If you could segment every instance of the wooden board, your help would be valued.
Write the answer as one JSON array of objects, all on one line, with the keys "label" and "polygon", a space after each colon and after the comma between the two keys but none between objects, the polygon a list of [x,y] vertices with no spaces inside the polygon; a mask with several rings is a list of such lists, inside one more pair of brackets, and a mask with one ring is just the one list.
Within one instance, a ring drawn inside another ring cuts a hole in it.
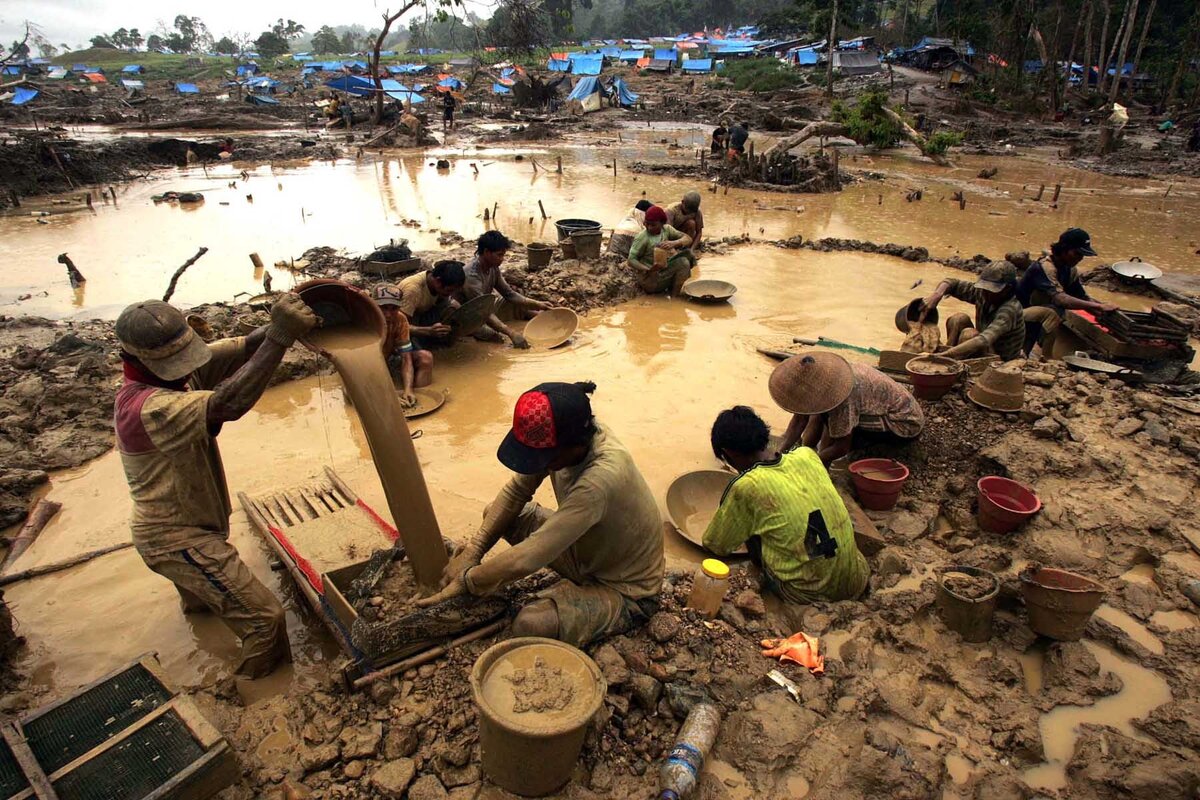
[{"label": "wooden board", "polygon": [[854,534],[857,547],[864,555],[870,557],[889,545],[874,524],[854,499],[845,491],[839,491],[850,515],[854,530]]}]

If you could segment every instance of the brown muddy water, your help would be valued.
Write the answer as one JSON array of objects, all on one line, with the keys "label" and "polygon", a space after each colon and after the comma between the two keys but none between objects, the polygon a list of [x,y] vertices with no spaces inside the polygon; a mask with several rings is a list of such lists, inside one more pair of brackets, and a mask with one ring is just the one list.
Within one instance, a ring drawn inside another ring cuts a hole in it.
[{"label": "brown muddy water", "polygon": [[[519,394],[544,380],[595,380],[595,413],[628,446],[660,501],[672,479],[689,470],[718,468],[707,439],[716,413],[737,403],[754,406],[778,433],[788,420],[767,394],[766,380],[775,363],[755,353],[755,347],[783,348],[795,337],[825,336],[860,345],[895,349],[903,338],[891,325],[895,309],[953,271],[874,255],[812,252],[757,245],[702,258],[695,276],[731,281],[739,291],[729,304],[701,305],[650,296],[581,317],[578,333],[561,349],[522,351],[467,341],[437,353],[433,389],[449,393],[441,410],[409,424],[423,434],[414,443],[443,534],[461,542],[475,532],[484,507],[510,477],[494,456]],[[464,155],[446,175],[428,166],[429,156],[256,170],[249,183],[227,188],[228,176],[169,173],[155,183],[126,186],[116,207],[36,218],[0,217],[0,302],[32,289],[49,293],[0,312],[112,317],[126,302],[161,291],[171,270],[203,244],[211,250],[182,280],[175,300],[185,305],[257,290],[247,254],[256,250],[270,263],[321,243],[361,250],[406,236],[419,248],[436,247],[437,227],[472,235],[484,229],[481,209],[499,201],[499,227],[522,241],[553,238],[553,225],[540,221],[539,198],[553,217],[586,216],[614,224],[643,192],[670,201],[691,185],[683,180],[604,175],[601,153],[566,147],[554,151],[568,154],[566,175],[533,175],[529,164],[494,153]],[[902,156],[850,164],[851,168],[890,170],[890,177],[822,197],[734,192],[704,197],[711,235],[831,235],[924,245],[941,254],[1033,249],[1073,223],[1089,226],[1099,249],[1115,258],[1138,254],[1172,270],[1200,272],[1184,220],[1198,205],[1195,189],[1175,190],[1165,202],[1149,199],[1150,185],[1074,172],[1058,211],[1017,199],[1022,181],[1054,171],[1017,158],[1001,159],[1001,176],[961,211],[929,189],[920,205],[902,201],[913,180],[933,184],[927,166]],[[206,685],[228,674],[238,642],[216,618],[181,615],[174,588],[147,569],[133,551],[123,551],[74,569],[14,586],[5,593],[30,648],[23,666],[37,686],[59,695],[147,651],[157,650],[169,675],[184,686]],[[230,492],[259,493],[305,482],[330,465],[374,508],[386,514],[387,504],[359,418],[339,378],[327,374],[274,387],[246,417],[225,427],[220,438]],[[64,506],[17,566],[26,569],[128,539],[129,498],[119,460],[112,452],[80,469],[55,475],[49,496]],[[1089,643],[1104,667],[1124,679],[1126,689],[1088,709],[1057,708],[1042,719],[1048,762],[1027,775],[1031,785],[1059,787],[1078,723],[1104,721],[1122,729],[1162,700],[1162,677]],[[267,551],[239,507],[233,513],[231,539],[255,573],[285,599],[296,665],[268,681],[263,693],[314,685],[339,654],[281,572],[271,572]],[[198,187],[207,189],[208,201],[196,211],[152,204],[149,194]],[[53,259],[66,250],[89,278],[85,294],[73,296]],[[673,533],[666,542],[671,567],[691,567],[701,552]],[[1151,619],[1150,628],[1169,630],[1196,624],[1194,615],[1180,612]],[[956,784],[967,781],[973,762],[955,754],[946,762]],[[969,176],[996,159],[963,159],[954,179],[975,184]],[[1040,674],[1040,659],[1023,658],[1031,685]],[[929,575],[919,570],[897,589],[914,589]],[[834,656],[853,631],[828,636]],[[1124,306],[1143,308],[1146,301],[1122,296]],[[422,231],[399,225],[407,218],[421,221]],[[479,179],[467,164],[481,164]]]},{"label": "brown muddy water", "polygon": [[[700,131],[632,128],[621,133],[571,135],[553,146],[447,147],[425,153],[253,168],[242,182],[240,166],[163,170],[150,181],[121,186],[116,204],[97,202],[90,212],[77,195],[33,200],[0,218],[0,313],[113,318],[131,298],[160,294],[171,272],[203,245],[210,250],[181,280],[174,299],[182,305],[232,299],[237,293],[262,291],[247,254],[260,253],[278,288],[287,288],[291,276],[269,265],[297,258],[309,246],[330,245],[361,254],[396,238],[407,238],[415,249],[434,249],[444,230],[472,237],[487,228],[482,211],[497,208],[496,226],[521,242],[554,239],[554,218],[587,217],[614,226],[638,199],[673,202],[698,181],[630,173],[625,166],[635,160],[683,163],[692,159]],[[1139,256],[1169,271],[1200,273],[1200,233],[1190,222],[1200,210],[1200,184],[1113,178],[1046,164],[1032,158],[962,156],[946,171],[902,152],[894,155],[845,155],[844,168],[869,177],[836,194],[800,195],[732,190],[703,196],[708,235],[776,239],[794,236],[858,238],[925,246],[935,255],[998,255],[1014,250],[1040,251],[1067,226],[1088,226],[1104,261]],[[199,205],[154,204],[150,196],[171,191],[201,191],[207,200]],[[72,291],[56,257],[66,251],[89,280],[80,291]],[[989,164],[1001,167],[993,181],[973,177]],[[908,204],[903,197],[917,186],[925,189],[924,201]],[[1047,201],[1059,181],[1065,186],[1056,209]],[[964,190],[969,202],[962,212],[949,195]],[[1043,182],[1051,187],[1041,203],[1031,201]],[[564,175],[544,171],[562,156]],[[437,157],[449,158],[452,167],[439,172],[434,165]],[[551,219],[541,220],[539,199]]]}]

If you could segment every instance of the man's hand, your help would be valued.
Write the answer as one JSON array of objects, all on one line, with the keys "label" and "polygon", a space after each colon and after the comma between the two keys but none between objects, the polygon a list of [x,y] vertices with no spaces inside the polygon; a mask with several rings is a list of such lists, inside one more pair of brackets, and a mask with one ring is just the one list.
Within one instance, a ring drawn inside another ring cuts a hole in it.
[{"label": "man's hand", "polygon": [[442,323],[437,323],[424,329],[425,335],[426,335],[436,338],[446,338],[452,333],[452,329],[449,325]]},{"label": "man's hand", "polygon": [[529,349],[530,345],[526,339],[522,334],[513,332],[511,339],[512,346],[517,349]]},{"label": "man's hand", "polygon": [[1114,312],[1119,310],[1119,306],[1115,304],[1109,303],[1099,303],[1098,306],[1100,312]]},{"label": "man's hand", "polygon": [[531,301],[530,308],[537,311],[546,311],[551,310],[555,307],[546,301]]},{"label": "man's hand", "polygon": [[415,407],[417,403],[417,399],[414,393],[408,392],[400,394],[400,402],[402,407],[406,410]]},{"label": "man's hand", "polygon": [[469,594],[466,586],[465,571],[456,578],[436,594],[424,598],[420,598],[416,601],[416,605],[421,608],[425,608],[442,603],[455,597],[461,596]]},{"label": "man's hand", "polygon": [[267,338],[286,348],[291,346],[296,340],[314,328],[318,323],[318,318],[309,306],[295,293],[285,293],[271,308],[271,320],[266,333]]},{"label": "man's hand", "polygon": [[478,553],[475,547],[467,545],[456,552],[449,560],[442,573],[440,584],[443,588],[450,585],[455,581],[460,578],[471,568],[480,565],[483,555]]},{"label": "man's hand", "polygon": [[924,323],[928,313],[936,308],[942,297],[937,291],[922,300],[920,313],[918,319],[918,323]]}]

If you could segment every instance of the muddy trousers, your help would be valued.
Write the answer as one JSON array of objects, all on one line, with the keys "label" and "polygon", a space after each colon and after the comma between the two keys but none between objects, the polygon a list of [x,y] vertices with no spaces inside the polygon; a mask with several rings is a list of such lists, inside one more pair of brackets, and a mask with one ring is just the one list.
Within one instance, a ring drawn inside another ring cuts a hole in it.
[{"label": "muddy trousers", "polygon": [[1043,355],[1046,355],[1052,346],[1055,333],[1061,324],[1061,318],[1054,308],[1047,306],[1032,306],[1024,309],[1023,315],[1026,326],[1026,335],[1024,347],[1024,352],[1028,355],[1035,344],[1041,343]]},{"label": "muddy trousers", "polygon": [[[547,566],[563,578],[537,595],[539,599],[547,599],[553,602],[559,619],[558,640],[580,647],[599,639],[624,633],[646,622],[658,609],[658,596],[636,600],[625,596],[614,589],[594,582],[580,567],[569,549]],[[511,526],[502,535],[506,542],[515,546],[535,533],[554,512],[535,502],[529,502],[522,510]]]},{"label": "muddy trousers", "polygon": [[282,662],[290,661],[290,649],[285,620],[285,612],[277,598],[256,578],[241,559],[236,549],[223,538],[214,536],[185,549],[142,558],[150,569],[173,582],[182,599],[185,612],[208,610],[218,615],[241,640],[241,661],[236,670],[237,674],[251,678],[264,677]]}]

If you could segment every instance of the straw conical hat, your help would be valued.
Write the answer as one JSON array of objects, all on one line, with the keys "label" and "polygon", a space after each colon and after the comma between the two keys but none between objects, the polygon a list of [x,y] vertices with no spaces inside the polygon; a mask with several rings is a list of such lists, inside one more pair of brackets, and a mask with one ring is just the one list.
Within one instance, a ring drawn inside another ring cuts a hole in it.
[{"label": "straw conical hat", "polygon": [[843,358],[835,354],[826,352],[814,352],[810,354],[794,356],[779,364],[772,373],[769,382],[769,392],[780,407],[794,414],[808,415],[824,413],[833,409],[849,397],[854,385],[853,373],[849,363]]},{"label": "straw conical hat", "polygon": [[1024,404],[1024,374],[1017,368],[1001,366],[990,366],[971,386],[967,396],[978,405],[991,410],[1006,412],[1013,412],[1021,410]]}]

